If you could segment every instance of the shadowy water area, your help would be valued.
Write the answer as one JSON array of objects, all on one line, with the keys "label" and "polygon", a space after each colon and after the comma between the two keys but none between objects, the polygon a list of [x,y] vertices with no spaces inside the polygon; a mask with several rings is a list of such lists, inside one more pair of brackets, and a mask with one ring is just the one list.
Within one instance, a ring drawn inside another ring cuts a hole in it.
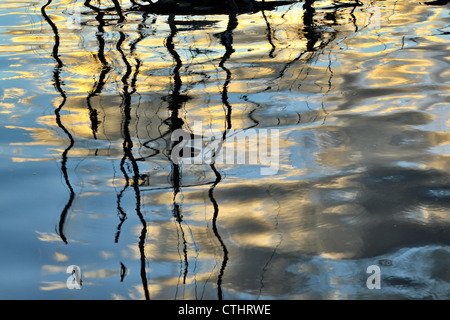
[{"label": "shadowy water area", "polygon": [[[2,0],[0,31],[0,299],[167,299],[171,300],[324,299],[450,299],[450,132],[449,5],[447,1],[388,0],[384,1],[260,1],[246,0],[224,1],[195,0],[181,1],[55,0],[31,1]],[[211,161],[196,162],[178,161],[172,156],[182,143],[173,136],[180,131],[201,139],[201,143],[178,155],[186,160],[204,156],[201,150],[211,150]],[[247,161],[218,161],[222,151],[246,149]],[[381,288],[369,288],[370,266],[377,266]],[[265,139],[268,150],[262,150],[262,133],[277,134],[276,140]],[[256,134],[260,145],[251,144]],[[249,138],[238,143],[239,134]]]}]

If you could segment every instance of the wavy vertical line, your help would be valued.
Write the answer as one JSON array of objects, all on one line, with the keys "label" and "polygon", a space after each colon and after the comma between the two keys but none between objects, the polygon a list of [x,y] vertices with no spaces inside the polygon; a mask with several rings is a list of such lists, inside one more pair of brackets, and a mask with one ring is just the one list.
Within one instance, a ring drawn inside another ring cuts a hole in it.
[{"label": "wavy vertical line", "polygon": [[273,31],[269,21],[264,11],[265,10],[261,10],[261,13],[266,23],[267,29],[267,40],[270,45],[272,48],[269,53],[269,57],[271,58],[275,58],[274,53],[276,49],[276,47],[274,43],[273,42]]},{"label": "wavy vertical line", "polygon": [[124,138],[123,147],[124,157],[122,158],[123,164],[127,158],[130,161],[133,174],[132,184],[136,201],[135,211],[142,225],[141,233],[139,237],[138,245],[140,256],[140,275],[144,292],[145,299],[150,301],[150,292],[149,292],[147,276],[146,265],[145,244],[147,232],[147,223],[143,215],[141,207],[141,196],[139,186],[139,177],[140,179],[139,167],[133,153],[133,143],[129,127],[132,119],[131,112],[131,94],[129,91],[130,84],[128,82],[129,78],[132,73],[132,67],[125,54],[122,48],[122,45],[126,39],[125,34],[121,31],[119,31],[119,38],[116,47],[126,67],[125,73],[121,79],[123,87],[122,88],[122,103],[123,117],[122,130]]},{"label": "wavy vertical line", "polygon": [[62,98],[62,100],[55,112],[55,118],[57,125],[67,136],[69,140],[69,144],[61,155],[61,170],[63,174],[64,180],[69,190],[69,198],[64,208],[61,213],[57,232],[64,243],[68,243],[67,237],[65,236],[64,229],[66,219],[75,198],[75,192],[70,182],[67,166],[69,152],[75,144],[74,138],[67,128],[63,125],[60,113],[67,101],[67,96],[62,87],[61,75],[61,71],[64,65],[59,55],[60,38],[58,28],[47,14],[46,11],[47,7],[53,2],[49,0],[41,9],[42,15],[51,28],[54,34],[54,45],[52,51],[52,56],[56,62],[53,75],[53,82],[56,89]]},{"label": "wavy vertical line", "polygon": [[[168,22],[170,29],[170,33],[165,41],[165,45],[169,53],[175,61],[175,66],[173,70],[174,86],[171,94],[168,99],[169,104],[168,108],[171,113],[170,117],[165,121],[169,126],[169,133],[182,128],[184,121],[179,116],[179,111],[182,107],[182,103],[188,98],[181,95],[182,82],[180,72],[183,65],[181,58],[175,48],[174,39],[178,32],[175,22],[175,15],[171,14],[168,18]],[[186,282],[189,266],[188,254],[186,237],[182,223],[183,221],[183,217],[181,213],[181,207],[177,202],[177,196],[181,191],[181,187],[182,175],[180,166],[172,161],[171,162],[172,166],[171,177],[170,176],[173,190],[173,208],[172,213],[179,227],[181,234],[181,238],[183,250],[183,263],[184,267],[182,272],[183,276],[183,286]],[[170,151],[180,142],[176,141],[171,144]],[[176,294],[177,296],[178,289],[177,287]]]},{"label": "wavy vertical line", "polygon": [[219,153],[224,141],[225,141],[227,132],[232,128],[232,122],[231,117],[232,107],[228,99],[228,87],[232,77],[231,71],[225,67],[225,64],[234,52],[233,43],[233,30],[238,26],[237,13],[236,11],[228,16],[228,20],[227,29],[220,35],[221,43],[225,48],[225,52],[220,61],[219,66],[226,74],[226,78],[222,88],[222,102],[226,107],[227,111],[225,117],[225,129],[223,133],[222,139],[215,154],[212,159],[210,166],[216,177],[208,192],[209,197],[213,207],[212,229],[215,236],[219,242],[222,249],[223,257],[222,262],[217,279],[217,294],[219,300],[223,300],[223,291],[222,287],[223,277],[228,260],[228,250],[217,228],[217,221],[219,214],[219,207],[214,195],[214,191],[216,187],[222,180],[222,176],[215,166],[215,156]]},{"label": "wavy vertical line", "polygon": [[111,69],[111,68],[105,56],[105,41],[103,37],[104,30],[105,24],[104,17],[104,13],[99,10],[97,11],[96,19],[98,22],[98,27],[96,35],[97,40],[98,44],[98,50],[96,56],[100,62],[102,67],[101,68],[98,80],[94,85],[93,88],[87,97],[87,104],[89,112],[89,116],[91,123],[91,129],[94,139],[97,139],[98,125],[99,127],[100,122],[98,119],[98,111],[92,107],[91,99],[101,93],[106,83],[106,78]]},{"label": "wavy vertical line", "polygon": [[273,249],[272,252],[263,267],[260,274],[260,287],[259,289],[258,300],[262,294],[264,287],[265,273],[269,270],[269,266],[271,263],[278,249],[281,245],[284,239],[283,233],[279,230],[279,218],[281,210],[281,204],[279,200],[278,200],[273,196],[272,195],[270,190],[271,186],[270,185],[267,189],[267,193],[270,198],[274,199],[277,204],[277,213],[274,219],[275,223],[274,230],[277,230],[279,235],[279,240],[278,242]]},{"label": "wavy vertical line", "polygon": [[215,236],[219,242],[222,249],[223,255],[222,263],[219,272],[217,279],[217,290],[218,300],[223,300],[223,291],[222,286],[225,269],[229,258],[228,255],[228,250],[218,230],[217,225],[217,221],[219,214],[219,207],[217,202],[214,196],[214,191],[216,187],[221,181],[222,177],[218,170],[216,169],[214,164],[211,164],[210,167],[214,173],[216,177],[215,181],[210,188],[208,192],[209,198],[213,206],[214,211],[212,221],[212,229]]},{"label": "wavy vertical line", "polygon": [[[117,206],[120,223],[118,224],[115,239],[116,244],[119,240],[121,229],[123,224],[127,218],[127,214],[123,208],[121,203],[123,196],[128,188],[130,184],[130,178],[126,172],[125,167],[126,157],[124,156],[120,163],[120,169],[125,179],[125,184],[122,190],[118,193],[117,198]],[[139,73],[139,69],[141,66],[141,61],[137,58],[135,58],[137,63],[135,69],[133,73],[133,77],[131,81],[131,90],[130,95],[134,94],[138,90],[136,85],[137,81],[137,77]],[[140,34],[139,38],[132,43],[130,47],[130,53],[133,55],[136,48],[137,44],[146,37],[142,34],[142,26],[139,27]],[[146,16],[144,14],[143,23],[145,25]],[[121,79],[126,81],[126,77]],[[130,64],[127,65],[131,68]],[[131,72],[128,74],[131,75]]]}]

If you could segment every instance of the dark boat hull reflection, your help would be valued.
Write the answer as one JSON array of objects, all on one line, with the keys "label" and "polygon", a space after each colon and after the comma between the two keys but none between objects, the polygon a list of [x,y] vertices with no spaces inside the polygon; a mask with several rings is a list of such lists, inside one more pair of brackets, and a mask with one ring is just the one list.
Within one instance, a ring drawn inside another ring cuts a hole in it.
[{"label": "dark boat hull reflection", "polygon": [[160,0],[160,1],[143,5],[135,5],[134,10],[145,11],[150,13],[166,15],[168,14],[183,15],[201,15],[206,14],[210,15],[219,14],[233,14],[252,13],[264,10],[272,10],[279,6],[288,5],[298,1],[269,1],[271,2],[248,0],[226,1],[196,0],[184,1]]}]

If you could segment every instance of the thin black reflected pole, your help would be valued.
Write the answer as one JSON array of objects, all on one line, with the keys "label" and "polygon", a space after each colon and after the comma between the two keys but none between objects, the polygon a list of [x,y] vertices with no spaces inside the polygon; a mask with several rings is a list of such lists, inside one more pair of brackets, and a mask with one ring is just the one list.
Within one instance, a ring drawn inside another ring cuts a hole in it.
[{"label": "thin black reflected pole", "polygon": [[274,43],[273,42],[273,31],[269,21],[266,15],[264,10],[261,10],[262,15],[266,23],[267,29],[267,39],[272,48],[270,52],[269,51],[269,56],[270,58],[274,58],[274,53],[276,49],[276,47]]},{"label": "thin black reflected pole", "polygon": [[[139,239],[138,245],[140,256],[140,274],[144,292],[145,300],[150,300],[150,293],[149,293],[146,267],[145,244],[147,232],[147,223],[143,215],[141,205],[142,202],[139,185],[140,179],[139,167],[133,153],[133,145],[132,136],[130,132],[131,116],[131,97],[129,79],[132,74],[132,67],[125,54],[122,48],[122,45],[126,39],[125,34],[121,31],[119,31],[119,39],[116,45],[117,52],[119,52],[126,67],[126,71],[121,80],[123,85],[122,90],[122,104],[123,116],[122,131],[124,139],[123,146],[124,156],[121,165],[122,167],[127,158],[131,164],[133,178],[128,183],[132,184],[136,200],[136,204],[135,211],[142,225],[141,233]],[[131,88],[132,92],[134,92],[134,88]]]},{"label": "thin black reflected pole", "polygon": [[91,128],[93,135],[94,139],[97,139],[97,135],[98,127],[100,123],[98,119],[98,111],[92,107],[91,99],[101,93],[106,82],[106,75],[110,72],[111,68],[105,56],[105,41],[103,37],[105,24],[104,17],[104,13],[98,9],[96,19],[98,22],[98,31],[96,34],[98,45],[98,51],[96,56],[99,61],[102,65],[98,80],[89,94],[88,93],[87,102],[91,123]]},{"label": "thin black reflected pole", "polygon": [[[117,204],[118,214],[120,222],[117,227],[115,239],[116,244],[119,240],[121,229],[123,224],[127,218],[127,214],[123,208],[121,203],[123,196],[128,188],[130,184],[130,178],[127,173],[125,169],[126,156],[124,156],[121,161],[120,166],[121,171],[125,179],[125,183],[123,189],[118,193],[117,198]],[[132,43],[130,47],[130,53],[134,56],[134,52],[138,43],[144,39],[146,39],[142,31],[145,25],[147,17],[147,14],[144,14],[142,23],[138,27],[139,34],[139,38]],[[136,65],[132,81],[131,82],[131,87],[132,91],[129,93],[133,94],[137,91],[136,86],[137,77],[139,73],[139,69],[142,63],[139,58],[135,58]]]},{"label": "thin black reflected pole", "polygon": [[225,67],[226,62],[234,52],[233,43],[233,30],[237,27],[238,23],[237,18],[237,13],[233,13],[228,16],[228,20],[227,29],[222,33],[220,37],[221,43],[225,48],[225,53],[222,57],[219,66],[226,74],[226,79],[223,86],[222,91],[222,101],[225,106],[227,110],[226,115],[226,127],[229,131],[232,128],[231,119],[232,108],[228,100],[228,87],[231,80],[232,75],[230,70]]},{"label": "thin black reflected pole", "polygon": [[[173,70],[174,82],[172,94],[168,97],[170,116],[165,122],[169,127],[169,132],[172,133],[177,130],[182,129],[184,122],[180,117],[179,112],[183,105],[189,98],[186,96],[181,94],[182,83],[180,71],[183,65],[181,58],[177,52],[173,41],[178,31],[175,21],[175,15],[171,14],[168,18],[168,22],[170,29],[170,33],[165,42],[166,47],[175,62],[175,66]],[[171,175],[170,179],[173,187],[173,215],[180,228],[183,250],[184,269],[183,274],[183,284],[186,283],[189,265],[188,256],[187,243],[183,226],[182,225],[183,219],[181,206],[177,201],[177,195],[181,192],[182,178],[181,169],[179,164],[171,161],[172,167]],[[180,141],[174,141],[170,146],[169,155],[172,151]]]},{"label": "thin black reflected pole", "polygon": [[52,56],[56,62],[53,75],[53,82],[55,87],[62,99],[61,103],[55,111],[56,121],[58,126],[67,136],[69,140],[69,144],[62,154],[61,166],[61,170],[63,174],[64,180],[69,190],[69,198],[61,214],[57,232],[64,243],[68,244],[67,238],[64,233],[64,227],[67,216],[75,198],[75,193],[73,188],[71,185],[67,168],[68,154],[74,145],[75,141],[72,135],[62,123],[60,113],[66,103],[67,99],[66,92],[62,89],[61,72],[64,65],[59,56],[60,37],[57,26],[55,24],[46,13],[46,9],[53,1],[49,0],[41,9],[42,15],[53,31],[54,35],[54,44],[52,54]]},{"label": "thin black reflected pole", "polygon": [[208,192],[209,197],[214,209],[212,221],[212,226],[213,232],[220,244],[223,254],[223,258],[217,280],[217,292],[219,300],[223,300],[223,294],[222,285],[224,272],[229,258],[228,255],[228,250],[217,228],[217,221],[219,214],[219,206],[215,198],[214,193],[215,187],[221,182],[222,177],[215,165],[215,159],[217,155],[221,150],[223,142],[225,141],[227,132],[232,128],[232,124],[231,117],[232,107],[228,99],[228,87],[232,77],[231,71],[224,66],[226,62],[234,52],[233,45],[233,30],[238,26],[237,14],[237,10],[236,10],[228,16],[228,20],[227,29],[220,35],[221,43],[225,48],[225,53],[222,57],[219,66],[221,68],[226,72],[226,78],[222,90],[222,102],[226,108],[225,123],[225,129],[222,136],[222,140],[211,162],[210,167],[214,173],[216,178],[214,182],[211,186]]}]

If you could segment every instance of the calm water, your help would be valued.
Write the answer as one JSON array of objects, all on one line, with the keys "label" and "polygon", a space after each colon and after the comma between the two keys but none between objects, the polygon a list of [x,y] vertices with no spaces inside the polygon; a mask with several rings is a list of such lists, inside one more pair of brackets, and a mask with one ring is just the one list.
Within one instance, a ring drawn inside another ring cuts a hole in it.
[{"label": "calm water", "polygon": [[[231,10],[180,7],[179,12],[131,6],[126,0],[117,11],[113,1],[89,2],[66,0],[23,1],[0,0],[0,168],[1,174],[0,299],[450,299],[450,211],[449,6],[443,1],[312,1],[240,8],[239,13]],[[261,163],[176,165],[171,158],[171,133],[180,128],[192,133],[195,123],[200,123],[204,132],[259,132],[279,129],[279,168],[275,174],[263,175]],[[82,276],[82,289],[67,289],[68,266],[79,266]],[[379,266],[381,289],[367,289],[369,265]]]}]

